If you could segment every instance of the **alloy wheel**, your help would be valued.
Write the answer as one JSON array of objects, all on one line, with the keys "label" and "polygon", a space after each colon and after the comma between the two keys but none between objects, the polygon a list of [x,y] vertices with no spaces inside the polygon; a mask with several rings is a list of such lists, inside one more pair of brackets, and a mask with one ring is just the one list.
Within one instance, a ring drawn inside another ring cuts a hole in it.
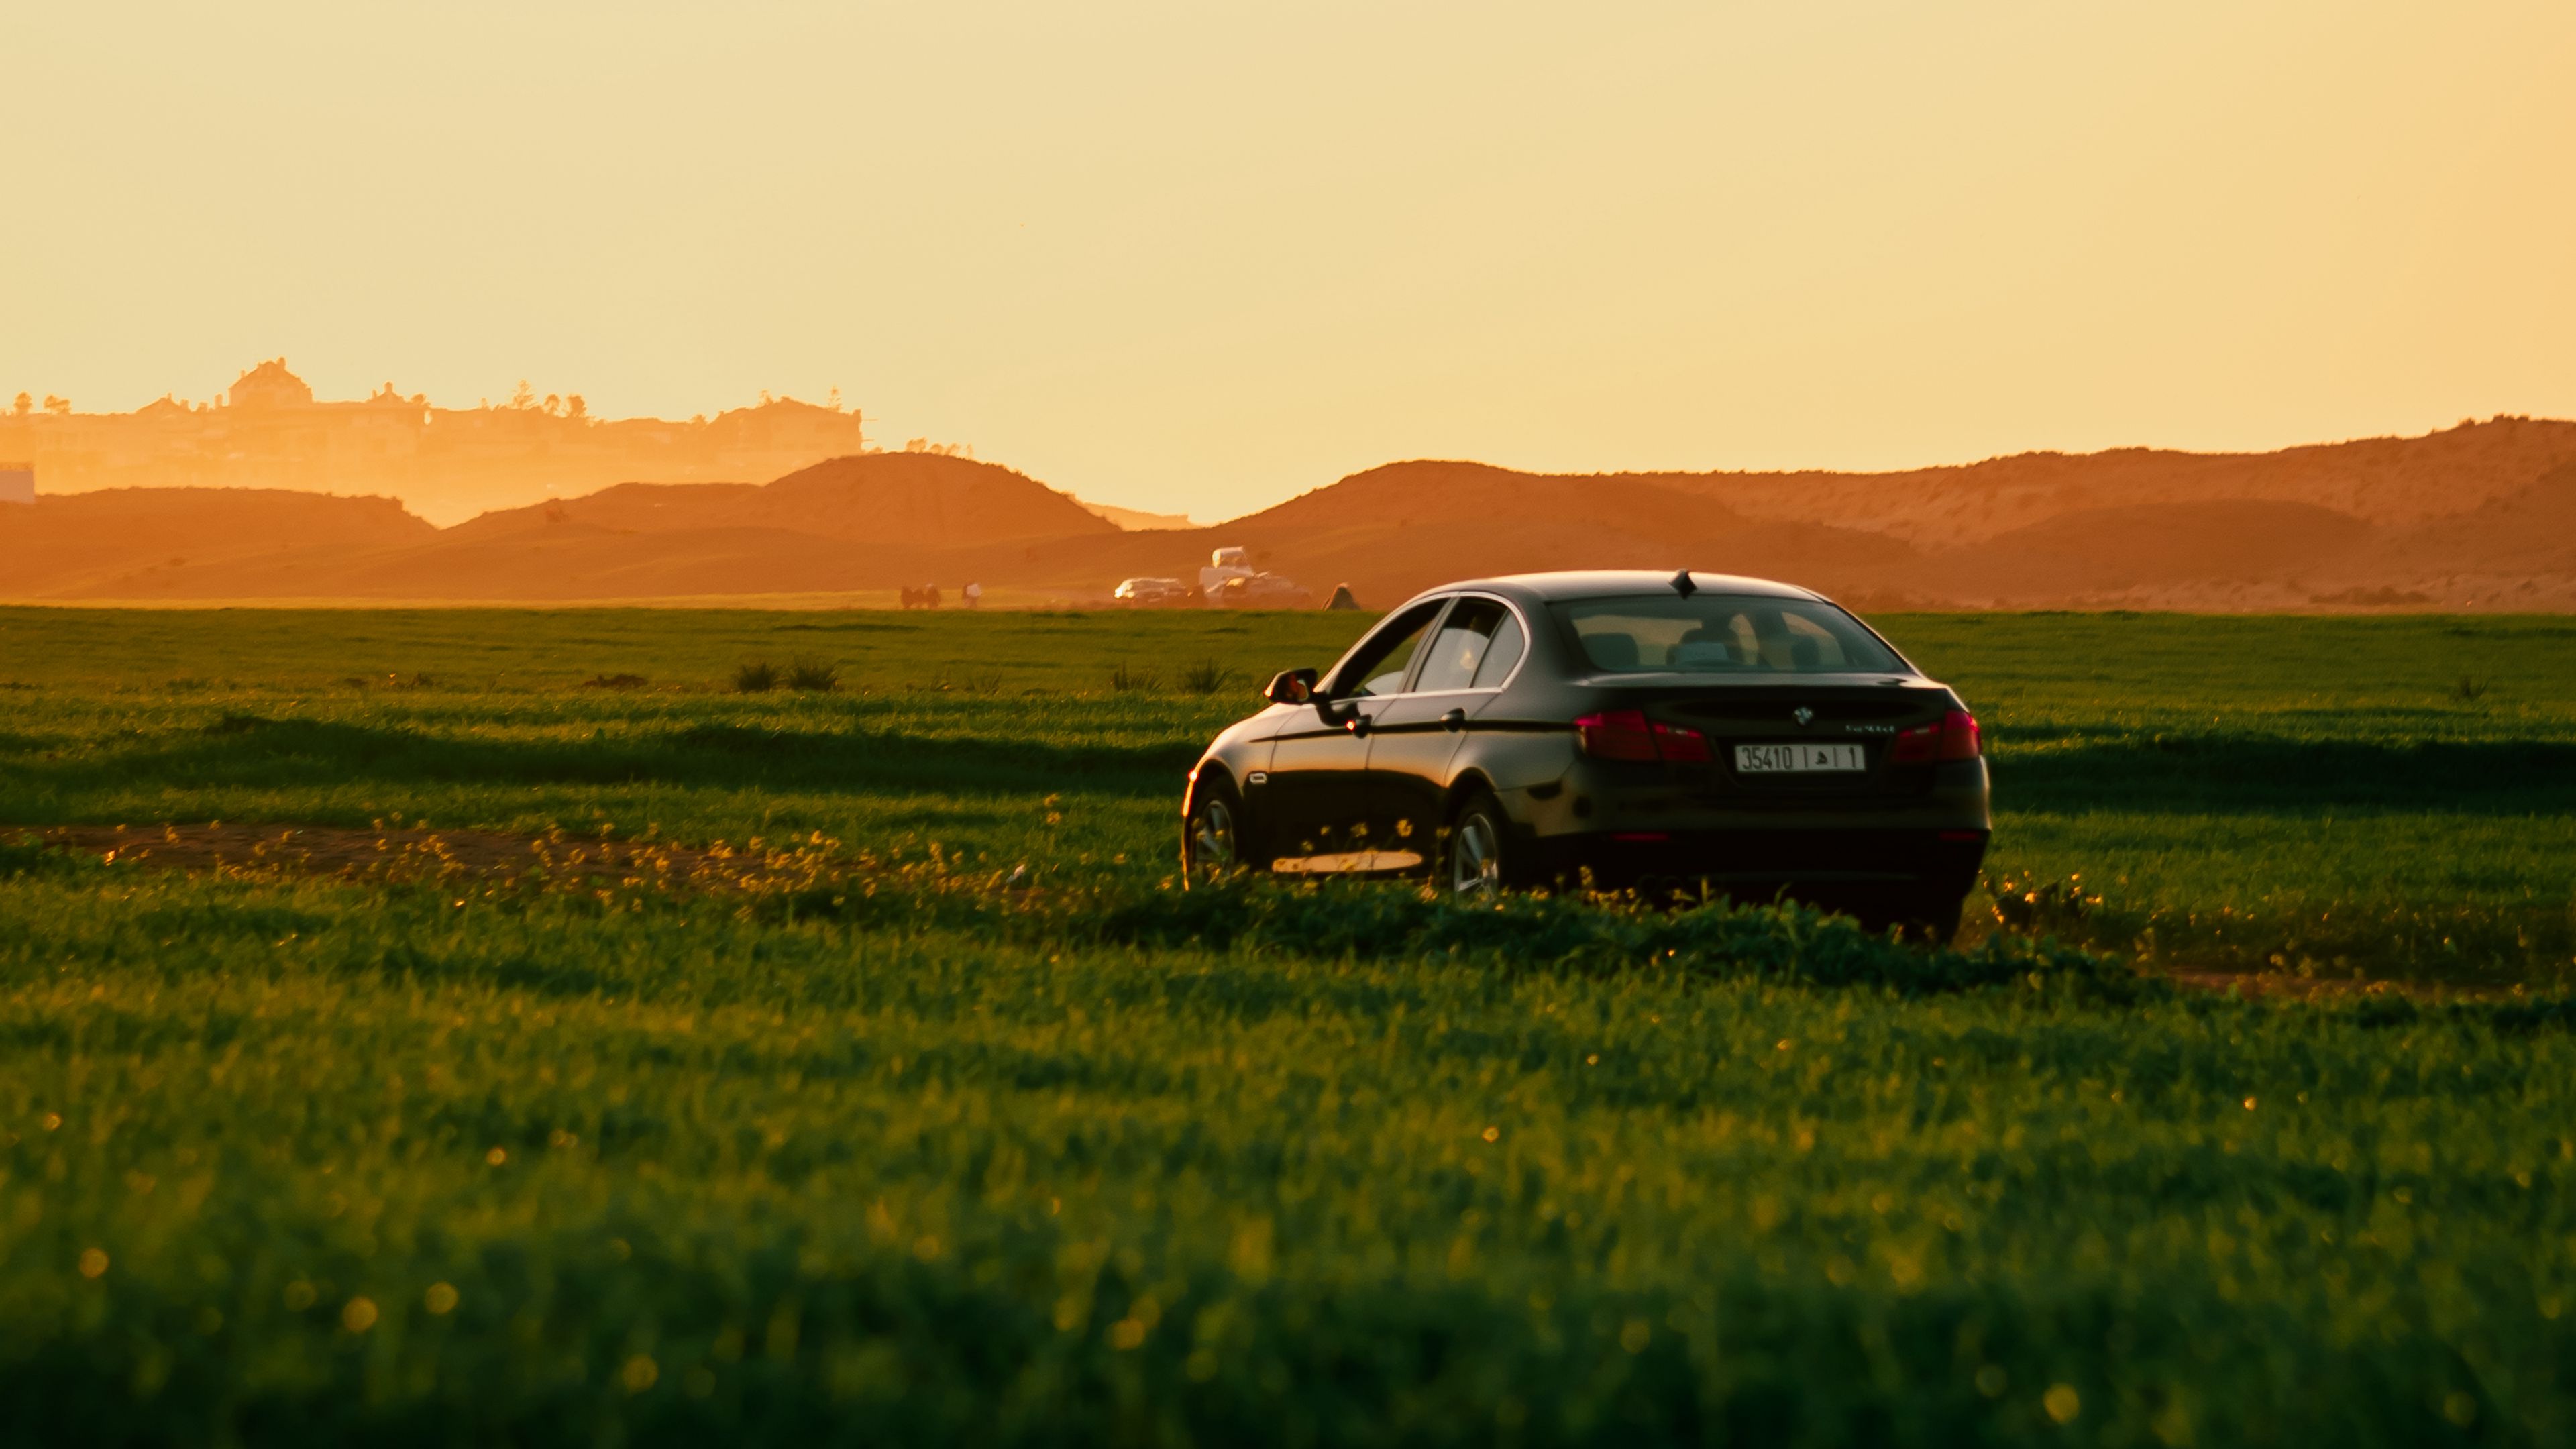
[{"label": "alloy wheel", "polygon": [[1501,857],[1500,842],[1490,818],[1480,811],[1468,813],[1454,828],[1450,844],[1450,883],[1453,893],[1460,896],[1480,897],[1498,894],[1501,883]]},{"label": "alloy wheel", "polygon": [[1222,875],[1237,864],[1238,836],[1235,818],[1227,802],[1220,798],[1210,798],[1200,802],[1192,816],[1190,840],[1190,865],[1195,872],[1208,875]]}]

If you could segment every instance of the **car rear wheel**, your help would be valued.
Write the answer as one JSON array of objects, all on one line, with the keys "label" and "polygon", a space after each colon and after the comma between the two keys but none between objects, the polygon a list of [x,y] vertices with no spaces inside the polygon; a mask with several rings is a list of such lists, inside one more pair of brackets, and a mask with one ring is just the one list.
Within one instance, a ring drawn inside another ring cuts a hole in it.
[{"label": "car rear wheel", "polygon": [[1244,838],[1244,812],[1241,797],[1230,782],[1219,778],[1197,792],[1184,830],[1183,851],[1186,878],[1193,882],[1213,879],[1241,868],[1248,858]]},{"label": "car rear wheel", "polygon": [[1517,880],[1507,823],[1499,805],[1489,793],[1478,792],[1462,805],[1452,819],[1445,847],[1442,880],[1448,892],[1461,899],[1491,899]]},{"label": "car rear wheel", "polygon": [[1936,889],[1916,889],[1896,900],[1888,914],[1889,922],[1900,929],[1906,940],[1920,943],[1946,944],[1954,938],[1960,924],[1964,903],[1964,895]]}]

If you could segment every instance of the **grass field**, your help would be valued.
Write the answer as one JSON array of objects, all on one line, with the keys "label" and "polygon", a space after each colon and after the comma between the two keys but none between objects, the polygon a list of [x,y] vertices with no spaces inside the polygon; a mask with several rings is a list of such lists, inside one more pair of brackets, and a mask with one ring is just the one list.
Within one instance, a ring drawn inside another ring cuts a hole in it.
[{"label": "grass field", "polygon": [[[2576,885],[2576,621],[1921,615],[1877,622],[1981,711],[1998,775],[1997,918],[1961,950],[1928,954],[1792,911],[1650,915],[1563,901],[1463,914],[1387,889],[1169,891],[1180,773],[1272,669],[1327,661],[1365,622],[1345,616],[558,613],[151,614],[0,610],[0,823],[409,825],[714,846],[761,868],[734,884],[461,877],[339,882],[256,868],[208,878],[0,845],[0,1424],[20,1438],[192,1442],[1233,1442],[2560,1443],[2576,1432],[2576,1014],[2566,1003]],[[2472,1001],[2366,994],[2252,1002],[2160,988],[2137,963],[2478,986]],[[737,666],[800,659],[838,670],[832,691],[730,693]]]},{"label": "grass field", "polygon": [[[1354,615],[748,613],[740,611],[213,613],[0,611],[0,806],[0,824],[233,819],[360,826],[392,817],[450,827],[643,831],[698,841],[820,832],[878,850],[962,849],[1048,873],[1112,871],[1147,883],[1170,869],[1177,781],[1209,734],[1250,709],[1252,681],[1293,663],[1326,663],[1366,622]],[[2393,619],[1951,614],[1881,619],[1893,638],[1982,711],[1998,778],[1997,884],[2059,886],[2042,926],[2174,966],[2556,984],[2576,962],[2576,622],[2557,618]],[[803,658],[838,668],[835,692],[726,693],[738,665]],[[1191,672],[1232,671],[1212,693],[1189,692]],[[621,674],[642,687],[582,687]]]}]

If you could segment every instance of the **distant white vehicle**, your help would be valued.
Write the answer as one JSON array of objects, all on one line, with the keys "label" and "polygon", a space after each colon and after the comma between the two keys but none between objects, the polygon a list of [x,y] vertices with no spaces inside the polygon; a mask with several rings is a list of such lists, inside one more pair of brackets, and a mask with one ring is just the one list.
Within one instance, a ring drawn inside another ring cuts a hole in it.
[{"label": "distant white vehicle", "polygon": [[1306,590],[1288,578],[1256,569],[1251,562],[1249,550],[1241,546],[1219,547],[1212,552],[1210,565],[1199,570],[1200,594],[1207,603],[1223,607],[1294,608],[1311,606],[1312,600]]},{"label": "distant white vehicle", "polygon": [[1305,588],[1286,577],[1264,572],[1229,579],[1217,590],[1208,595],[1210,601],[1223,607],[1244,608],[1291,609],[1312,607],[1313,597]]},{"label": "distant white vehicle", "polygon": [[1216,548],[1211,555],[1211,565],[1199,570],[1199,583],[1202,594],[1212,598],[1232,580],[1252,578],[1258,572],[1250,565],[1248,549],[1238,546]]},{"label": "distant white vehicle", "polygon": [[1183,580],[1169,577],[1138,577],[1124,580],[1115,588],[1113,596],[1118,603],[1132,607],[1148,607],[1184,604],[1191,601],[1192,591]]}]

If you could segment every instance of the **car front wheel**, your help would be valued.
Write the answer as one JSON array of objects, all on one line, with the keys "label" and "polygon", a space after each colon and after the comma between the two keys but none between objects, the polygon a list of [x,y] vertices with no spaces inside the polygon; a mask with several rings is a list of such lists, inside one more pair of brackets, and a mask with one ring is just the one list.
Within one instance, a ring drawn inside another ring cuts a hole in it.
[{"label": "car front wheel", "polygon": [[1208,880],[1229,874],[1243,866],[1248,858],[1244,837],[1244,812],[1241,797],[1229,781],[1218,779],[1196,793],[1184,832],[1183,851],[1186,878],[1192,882]]}]

